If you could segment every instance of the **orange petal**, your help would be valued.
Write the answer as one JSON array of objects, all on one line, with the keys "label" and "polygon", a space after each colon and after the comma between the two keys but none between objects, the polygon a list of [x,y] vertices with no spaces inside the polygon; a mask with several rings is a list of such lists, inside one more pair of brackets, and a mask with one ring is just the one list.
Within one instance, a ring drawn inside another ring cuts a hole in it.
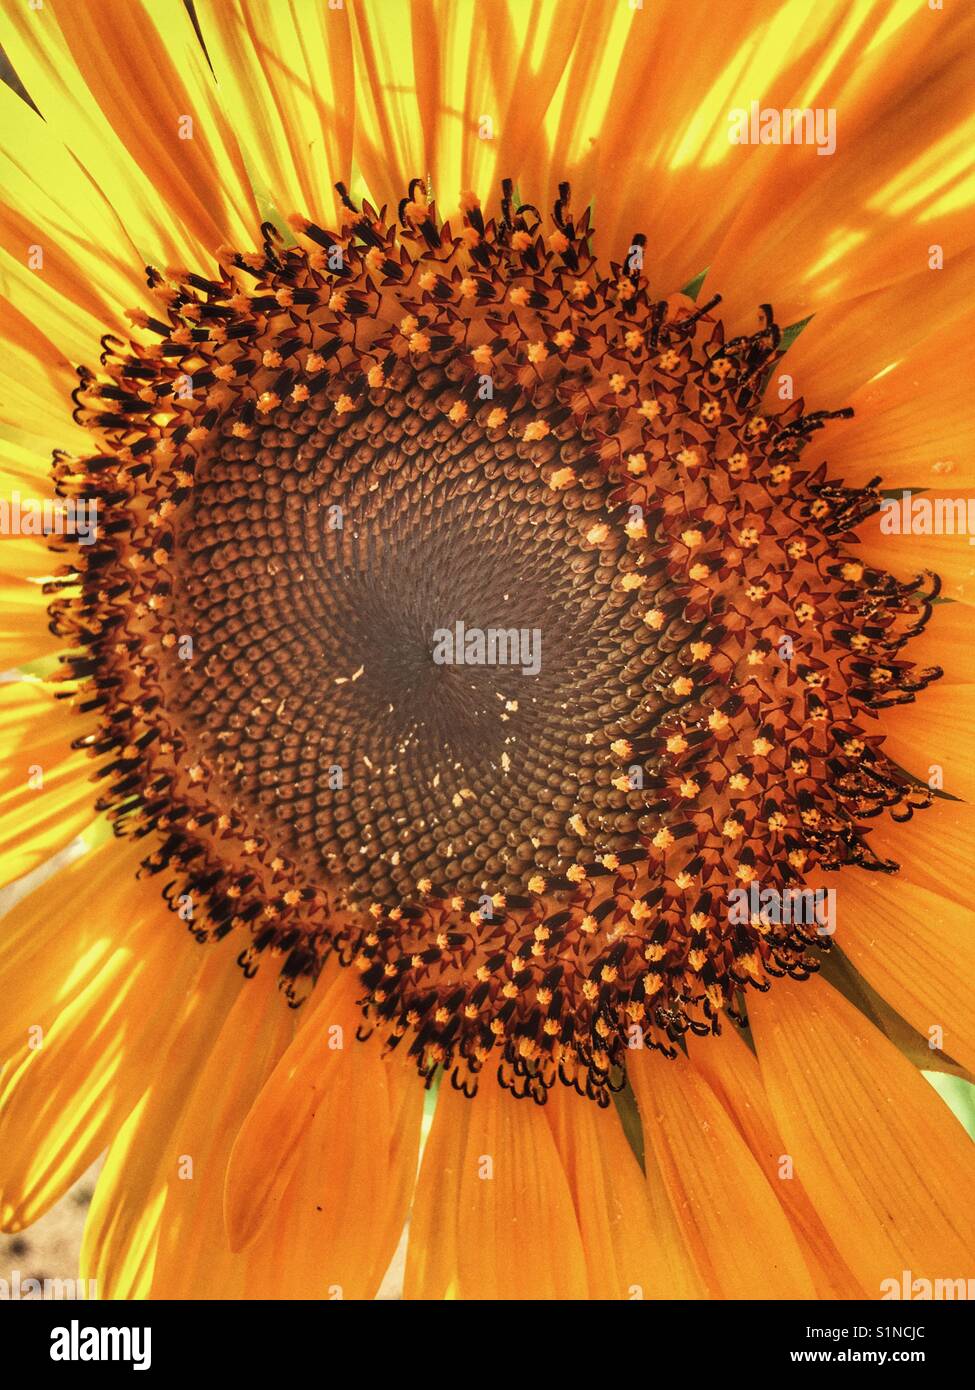
[{"label": "orange petal", "polygon": [[151,1287],[151,1297],[169,1299],[242,1298],[247,1261],[230,1253],[223,1221],[223,1193],[226,1168],[234,1138],[267,1077],[293,1036],[295,1017],[278,989],[279,975],[269,960],[238,994],[187,1097],[186,1105],[168,1133],[160,1134],[145,1124],[133,1163],[157,1169],[165,1185],[165,1205]]},{"label": "orange petal", "polygon": [[[941,577],[943,596],[970,606],[975,602],[975,523],[969,530],[967,518],[970,513],[975,522],[975,489],[950,489],[942,484],[905,504],[902,497],[894,499],[895,510],[888,512],[883,510],[864,521],[856,530],[861,542],[855,555],[869,564],[889,570],[900,578],[909,578],[929,569]],[[910,511],[904,516],[905,508],[923,506],[930,519],[923,524],[938,527],[943,533],[930,535],[902,533],[900,528],[911,524]],[[899,530],[892,534],[884,528],[896,526]]]},{"label": "orange petal", "polygon": [[975,1192],[971,1144],[961,1127],[924,1079],[886,1038],[834,989],[815,976],[804,983],[776,980],[767,996],[750,996],[749,1013],[768,1099],[797,1173],[846,1263],[866,1290],[879,1297],[885,1279],[900,1279],[903,1269],[927,1278],[966,1274],[975,1238]]},{"label": "orange petal", "polygon": [[966,315],[961,316],[904,351],[891,341],[891,364],[851,395],[848,402],[855,412],[853,419],[832,422],[826,440],[832,467],[849,485],[861,485],[880,475],[885,487],[928,488],[972,487],[975,482],[975,421],[971,407],[971,384],[975,376],[975,348]]},{"label": "orange petal", "polygon": [[[888,882],[895,895],[901,885],[915,885],[967,907],[975,898],[975,859],[970,852],[975,835],[975,806],[938,798],[924,811],[915,813],[909,822],[900,824],[879,818],[874,822],[869,835],[870,848],[884,859],[895,861],[900,867],[896,877]],[[880,875],[858,875],[853,884],[852,903],[858,903],[860,884],[883,886],[886,881]],[[832,879],[837,889],[846,878],[846,873]],[[950,873],[945,872],[944,865],[951,865]]]},{"label": "orange petal", "polygon": [[627,1071],[639,1102],[646,1144],[656,1157],[674,1213],[711,1297],[760,1298],[812,1298],[816,1291],[798,1243],[767,1174],[763,1171],[707,1081],[682,1055],[670,1061],[652,1052],[632,1051]]},{"label": "orange petal", "polygon": [[613,1106],[604,1110],[560,1086],[552,1088],[545,1108],[571,1188],[584,1249],[591,1299],[699,1298],[704,1290],[672,1223],[656,1225],[645,1180]]},{"label": "orange petal", "polygon": [[[939,667],[944,671],[937,687],[959,684],[975,684],[975,645],[970,641],[971,627],[970,605],[956,602],[947,602],[934,605],[930,621],[921,633],[912,638],[902,654],[922,668]],[[922,694],[918,708],[922,709],[926,696]]]},{"label": "orange petal", "polygon": [[408,1058],[383,1057],[377,1038],[362,1044],[354,1043],[337,1074],[329,1077],[330,1090],[309,1121],[293,1176],[270,1222],[246,1252],[245,1297],[314,1297],[355,1300],[374,1299],[404,1228],[417,1164],[424,1087]]},{"label": "orange petal", "polygon": [[817,309],[814,320],[790,348],[785,362],[805,399],[834,408],[847,405],[852,394],[925,339],[956,327],[960,303],[970,302],[975,283],[975,251],[968,249],[948,258],[942,271],[920,267],[917,273],[870,292]]},{"label": "orange petal", "polygon": [[975,800],[975,745],[970,737],[975,717],[975,684],[943,684],[939,682],[921,693],[916,703],[883,711],[884,753],[914,776],[948,794],[969,801]]},{"label": "orange petal", "polygon": [[586,1298],[588,1289],[583,1247],[569,1186],[550,1127],[540,1108],[526,1100],[517,1100],[487,1078],[472,1101],[443,1083],[420,1173],[408,1242],[406,1296],[441,1298],[450,1293],[465,1300],[538,1300]]},{"label": "orange petal", "polygon": [[299,1183],[312,1182],[325,1169],[307,1167],[307,1145],[329,1158],[336,1183],[343,1183],[356,1164],[363,1164],[363,1204],[379,1205],[386,1177],[391,1132],[387,1081],[379,1042],[360,1044],[355,1037],[363,1018],[356,1002],[361,990],[357,977],[350,970],[334,969],[316,988],[306,1020],[264,1087],[239,1132],[229,1164],[224,1209],[231,1248],[237,1252],[251,1244],[270,1221],[301,1166]]},{"label": "orange petal", "polygon": [[[971,982],[975,976],[975,936],[972,931],[971,898],[959,901],[902,880],[862,874],[850,894],[841,897],[838,941],[847,957],[884,999],[925,1038],[968,1070],[975,1072],[975,1014],[971,1002]],[[943,865],[953,862],[942,852],[937,862]]]},{"label": "orange petal", "polygon": [[721,1036],[695,1042],[689,1058],[718,1096],[777,1195],[788,1216],[815,1283],[818,1297],[830,1299],[857,1299],[865,1296],[837,1251],[799,1179],[783,1161],[787,1157],[764,1090],[758,1062],[736,1027],[728,1022]]},{"label": "orange petal", "polygon": [[425,1146],[411,1216],[405,1275],[404,1298],[416,1301],[441,1301],[450,1293],[456,1297],[458,1270],[458,1213],[468,1136],[473,1113],[472,1103],[465,1105],[463,1097],[450,1092],[449,1082],[438,1096],[434,1119]]}]

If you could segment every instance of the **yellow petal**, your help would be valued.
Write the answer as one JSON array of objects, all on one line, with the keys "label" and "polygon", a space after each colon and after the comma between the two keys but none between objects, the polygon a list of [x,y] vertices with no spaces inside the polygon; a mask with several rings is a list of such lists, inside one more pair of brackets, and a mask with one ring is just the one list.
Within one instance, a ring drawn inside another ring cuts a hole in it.
[{"label": "yellow petal", "polygon": [[64,1008],[93,983],[116,950],[131,949],[133,935],[142,919],[140,911],[147,906],[154,914],[160,903],[157,883],[137,883],[136,874],[147,847],[139,842],[120,842],[108,837],[100,846],[61,866],[14,904],[0,920],[0,997],[5,1001],[0,1027],[0,1059],[20,1051],[31,1038],[28,1030],[39,1026],[45,1036]]},{"label": "yellow petal", "polygon": [[109,199],[94,185],[46,121],[5,85],[0,91],[0,115],[8,137],[0,156],[0,238],[8,284],[15,287],[18,306],[25,307],[28,293],[47,307],[56,303],[62,349],[73,348],[80,360],[95,362],[101,333],[124,326],[122,310],[148,300],[145,277],[138,252],[125,232]]},{"label": "yellow petal", "polygon": [[[196,10],[222,98],[256,184],[285,217],[295,212],[331,226],[338,210],[333,184],[351,179],[353,126],[356,102],[349,9],[288,0],[270,5],[249,0],[233,5],[204,0]],[[399,193],[404,174],[382,194],[393,198]]]},{"label": "yellow petal", "polygon": [[225,240],[238,241],[253,233],[256,213],[232,133],[220,109],[213,81],[184,7],[137,1],[122,8],[106,7],[91,0],[70,4],[47,3],[41,12],[14,6],[0,16],[0,42],[44,119],[100,190],[108,190],[121,222],[147,261],[168,263],[195,261],[199,270],[204,255]]},{"label": "yellow petal", "polygon": [[200,973],[193,987],[186,991],[175,1017],[171,1044],[158,1055],[156,1067],[145,1075],[146,1088],[112,1144],[98,1181],[86,1225],[81,1252],[81,1278],[96,1279],[100,1298],[146,1298],[150,1289],[169,1172],[167,1143],[185,1107],[191,1086],[204,1068],[228,1012],[247,983],[234,961],[241,945],[230,937],[220,943],[203,947],[189,943],[200,958]]},{"label": "yellow petal", "polygon": [[[898,15],[882,0],[855,6],[818,5],[811,13],[801,2],[776,6],[776,21],[783,29],[788,15],[797,29],[776,54],[783,81],[773,84],[771,72],[748,71],[724,101],[716,146],[724,139],[725,157],[718,160],[719,147],[703,155],[723,176],[738,206],[717,254],[710,259],[709,282],[727,294],[722,309],[732,323],[747,323],[759,303],[771,301],[784,325],[839,304],[919,272],[936,277],[928,268],[929,244],[941,243],[949,259],[972,244],[975,183],[971,177],[970,51],[972,40],[970,16],[941,30],[930,24],[927,8],[902,6]],[[773,151],[753,146],[728,146],[730,109],[748,109],[756,97],[762,109],[810,108],[835,115],[835,150],[821,156],[813,145],[779,143]],[[901,340],[889,330],[871,337],[886,338],[887,350],[902,351]],[[742,185],[753,170],[757,173],[743,198]]]},{"label": "yellow petal", "polygon": [[[128,910],[141,908],[144,914],[130,940],[113,950],[92,980],[63,1006],[37,1045],[24,1045],[8,1066],[0,1094],[0,1147],[4,1155],[0,1208],[0,1226],[18,1231],[41,1216],[85,1171],[110,1142],[157,1067],[179,1005],[200,968],[200,953],[186,937],[183,926],[156,895],[150,902],[144,885],[133,885]],[[70,932],[70,919],[61,926]]]},{"label": "yellow petal", "polygon": [[66,642],[49,631],[48,597],[42,593],[40,586],[16,579],[2,579],[0,583],[0,671],[22,665],[65,649]]},{"label": "yellow petal", "polygon": [[36,867],[45,858],[62,848],[93,821],[97,789],[90,779],[96,765],[82,751],[69,752],[70,738],[85,731],[85,724],[79,720],[76,728],[66,718],[66,705],[53,700],[48,690],[33,682],[21,681],[0,684],[0,728],[3,732],[3,755],[0,759],[0,880],[7,884]]},{"label": "yellow petal", "polygon": [[37,452],[39,476],[48,474],[52,450],[57,446],[90,453],[90,440],[71,419],[70,391],[78,384],[74,369],[77,364],[67,357],[57,341],[60,316],[56,307],[46,316],[47,326],[54,335],[50,337],[35,324],[25,311],[5,302],[2,333],[2,363],[0,367],[0,424],[31,441]]}]

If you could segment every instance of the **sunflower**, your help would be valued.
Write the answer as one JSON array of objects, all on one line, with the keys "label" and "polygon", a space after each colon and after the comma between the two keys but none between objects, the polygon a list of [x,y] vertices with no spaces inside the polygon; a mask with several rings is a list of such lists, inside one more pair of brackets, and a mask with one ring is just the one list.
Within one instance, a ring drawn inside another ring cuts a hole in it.
[{"label": "sunflower", "polygon": [[[407,1227],[407,1298],[875,1298],[888,1280],[966,1277],[975,1209],[970,1140],[921,1067],[960,1088],[975,1060],[971,981],[971,553],[966,536],[891,535],[884,492],[965,503],[971,480],[971,126],[964,123],[972,17],[903,3],[756,3],[726,10],[624,0],[307,0],[50,0],[6,7],[0,37],[22,90],[2,88],[3,430],[2,871],[12,904],[1,926],[0,1220],[10,1232],[29,1226],[106,1151],[84,1240],[81,1271],[109,1298],[373,1298]],[[836,145],[730,140],[729,117],[752,111],[833,113]]]}]

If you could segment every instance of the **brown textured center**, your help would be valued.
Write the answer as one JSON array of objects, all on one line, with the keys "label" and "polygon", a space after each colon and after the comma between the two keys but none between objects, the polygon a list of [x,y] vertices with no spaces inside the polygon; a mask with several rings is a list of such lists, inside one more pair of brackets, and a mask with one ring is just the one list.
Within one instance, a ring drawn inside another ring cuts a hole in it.
[{"label": "brown textured center", "polygon": [[[174,688],[183,716],[228,792],[277,822],[283,847],[314,869],[345,878],[355,895],[395,903],[422,879],[467,893],[523,890],[533,871],[560,873],[576,860],[584,840],[596,850],[624,851],[650,823],[649,766],[632,760],[631,791],[612,785],[620,764],[608,748],[614,740],[654,732],[675,701],[659,695],[673,679],[656,635],[640,620],[649,594],[612,585],[629,544],[621,531],[615,545],[586,539],[609,515],[610,485],[597,467],[570,493],[545,486],[533,454],[553,445],[521,445],[509,420],[494,431],[475,418],[460,432],[442,423],[446,368],[404,366],[351,425],[331,407],[286,400],[251,438],[239,438],[228,421],[217,453],[203,465],[176,527],[175,567],[186,580],[175,588],[180,627],[194,638],[195,659],[187,669],[173,656]],[[567,465],[581,453],[574,429],[555,445]],[[486,634],[483,665],[476,633]]]}]

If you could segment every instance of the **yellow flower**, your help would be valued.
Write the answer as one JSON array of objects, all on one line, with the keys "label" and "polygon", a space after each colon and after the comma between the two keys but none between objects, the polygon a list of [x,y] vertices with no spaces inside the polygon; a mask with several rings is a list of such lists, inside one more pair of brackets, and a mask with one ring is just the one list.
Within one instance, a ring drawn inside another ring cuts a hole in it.
[{"label": "yellow flower", "polygon": [[[375,1297],[409,1216],[407,1298],[876,1298],[889,1275],[964,1276],[975,1210],[969,1140],[883,1024],[933,1039],[950,1066],[975,1068],[975,1022],[960,982],[971,977],[972,569],[967,537],[886,536],[875,484],[961,493],[972,486],[966,96],[967,29],[946,9],[931,83],[891,81],[928,49],[930,13],[864,0],[864,54],[840,4],[730,7],[694,29],[682,8],[536,0],[528,65],[521,0],[262,5],[253,0],[196,0],[196,18],[164,0],[47,0],[0,14],[0,43],[37,110],[4,86],[0,237],[5,305],[0,393],[2,564],[0,862],[10,885],[73,845],[57,868],[26,883],[0,924],[0,1223],[17,1232],[41,1216],[106,1149],[81,1260],[103,1297]],[[759,149],[729,141],[729,110],[789,89],[837,102],[839,139],[828,159],[802,143]],[[473,633],[482,613],[542,637],[539,680],[498,662],[448,669],[430,654],[454,607]],[[728,917],[740,886],[838,888],[840,969],[818,922]],[[626,1070],[630,1133],[642,1128],[642,1165],[609,1096]],[[847,995],[858,971],[878,1000],[869,1017]],[[708,539],[709,564],[673,560]],[[463,11],[465,62],[447,36]],[[47,501],[50,538],[26,522]]]}]

